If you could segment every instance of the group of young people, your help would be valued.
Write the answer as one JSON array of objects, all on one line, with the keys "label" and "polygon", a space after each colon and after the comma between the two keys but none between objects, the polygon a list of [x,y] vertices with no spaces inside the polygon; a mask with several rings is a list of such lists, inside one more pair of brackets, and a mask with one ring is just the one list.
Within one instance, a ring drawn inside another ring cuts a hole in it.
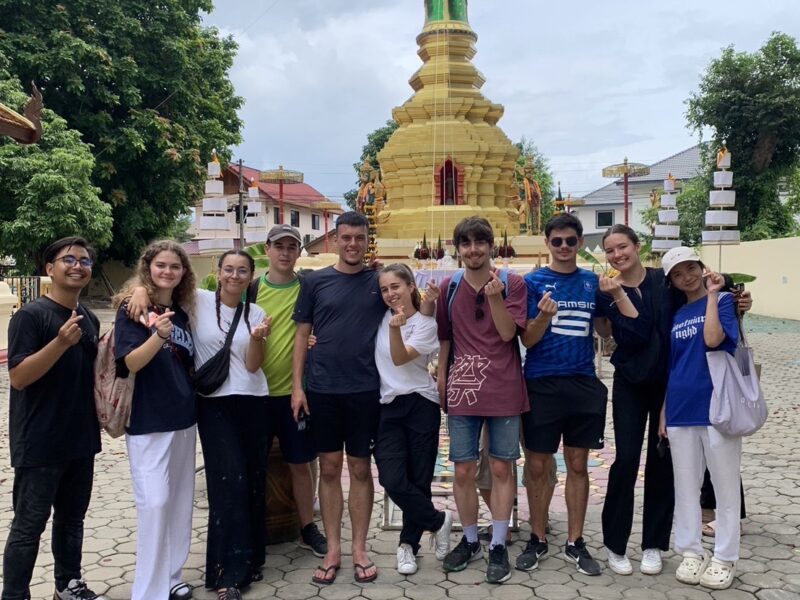
[{"label": "group of young people", "polygon": [[[458,571],[484,555],[478,536],[479,500],[475,482],[483,437],[491,484],[485,492],[493,522],[485,581],[502,584],[511,574],[506,538],[517,486],[514,466],[523,445],[532,534],[514,566],[533,572],[549,550],[546,536],[548,508],[555,484],[553,456],[563,441],[569,533],[563,554],[583,573],[596,576],[601,570],[582,537],[589,490],[588,453],[603,446],[608,391],[595,374],[593,332],[616,338],[613,412],[616,448],[603,515],[603,534],[610,568],[621,575],[633,572],[627,551],[634,509],[634,491],[643,439],[647,435],[641,572],[660,574],[675,511],[675,548],[683,557],[675,576],[682,581],[718,589],[731,585],[739,549],[739,440],[720,435],[708,422],[711,382],[705,362],[706,348],[733,349],[737,338],[736,303],[718,274],[708,273],[692,250],[680,247],[664,255],[663,270],[642,267],[636,233],[624,226],[611,227],[602,240],[615,278],[576,267],[583,236],[581,221],[566,213],[550,219],[544,231],[551,264],[524,276],[492,267],[493,232],[488,221],[474,216],[457,224],[452,238],[465,268],[421,293],[408,266],[365,267],[369,225],[364,216],[350,211],[336,221],[337,264],[299,277],[294,269],[300,250],[300,234],[288,225],[276,225],[268,234],[269,271],[253,284],[254,264],[247,252],[229,251],[220,256],[217,292],[198,291],[186,253],[176,242],[155,242],[144,251],[135,276],[116,297],[115,344],[119,370],[136,374],[133,407],[126,438],[138,518],[137,564],[132,597],[186,600],[193,592],[180,578],[190,545],[196,428],[201,441],[210,502],[205,582],[223,600],[241,598],[241,590],[260,578],[265,558],[264,513],[266,458],[275,435],[290,466],[304,543],[324,560],[312,577],[320,586],[334,583],[342,563],[343,465],[347,458],[354,580],[366,584],[379,576],[366,545],[374,494],[370,460],[374,454],[381,485],[404,514],[396,558],[399,573],[414,574],[424,532],[431,532],[431,547],[445,571]],[[99,323],[77,300],[91,275],[93,251],[84,239],[68,237],[47,248],[44,258],[54,291],[17,312],[10,325],[11,435],[15,514],[4,555],[3,600],[26,597],[41,533],[53,508],[56,599],[96,598],[79,576],[83,520],[91,493],[93,457],[101,448],[91,389]],[[446,412],[455,473],[454,496],[464,536],[451,548],[452,512],[435,508],[430,490],[438,452],[441,409]],[[192,391],[191,376],[231,338],[231,368],[225,383],[215,392],[200,396]],[[713,558],[701,544],[699,492],[706,464],[717,492],[717,535]],[[319,497],[325,536],[314,525],[310,461],[319,458]],[[428,368],[438,351],[438,371],[434,380]]]}]

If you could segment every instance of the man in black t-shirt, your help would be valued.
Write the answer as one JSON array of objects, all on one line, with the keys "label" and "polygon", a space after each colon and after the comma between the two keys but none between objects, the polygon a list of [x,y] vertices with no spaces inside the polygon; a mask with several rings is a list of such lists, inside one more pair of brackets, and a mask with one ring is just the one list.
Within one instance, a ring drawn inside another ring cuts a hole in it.
[{"label": "man in black t-shirt", "polygon": [[14,516],[4,551],[2,600],[30,599],[29,587],[42,533],[53,510],[52,540],[56,600],[90,600],[98,598],[81,579],[81,556],[84,517],[91,497],[95,453],[100,452],[100,436],[93,398],[93,367],[97,349],[99,322],[95,315],[78,304],[79,295],[91,279],[94,251],[83,238],[71,237],[55,241],[43,253],[46,272],[52,279],[52,292],[24,306],[13,317],[9,325],[10,431],[11,463],[15,470],[13,493]]},{"label": "man in black t-shirt", "polygon": [[[311,580],[320,584],[332,583],[341,562],[341,523],[343,508],[341,481],[344,453],[347,452],[350,483],[348,503],[352,527],[352,552],[356,582],[374,581],[378,571],[366,553],[366,540],[373,501],[374,489],[370,466],[370,459],[379,417],[379,379],[374,360],[375,335],[387,309],[380,294],[377,272],[364,266],[363,260],[367,247],[368,220],[360,214],[349,212],[339,216],[336,224],[338,260],[335,266],[309,273],[301,281],[301,289],[293,317],[297,324],[293,360],[292,410],[296,421],[302,410],[311,417],[311,431],[320,462],[320,501],[324,527],[328,542],[328,552]],[[313,326],[316,344],[309,352],[306,345]]]}]

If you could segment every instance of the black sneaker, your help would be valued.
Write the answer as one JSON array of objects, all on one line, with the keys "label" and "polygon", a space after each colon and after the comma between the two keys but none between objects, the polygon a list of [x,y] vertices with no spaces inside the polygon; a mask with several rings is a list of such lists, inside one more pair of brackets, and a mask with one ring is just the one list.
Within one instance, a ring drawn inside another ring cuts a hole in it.
[{"label": "black sneaker", "polygon": [[312,522],[301,529],[301,536],[302,540],[299,545],[304,548],[310,549],[314,555],[320,558],[324,558],[328,551],[327,540],[325,536],[320,532],[315,523]]},{"label": "black sneaker", "polygon": [[532,571],[537,569],[540,558],[548,553],[548,545],[547,541],[540,541],[536,534],[531,534],[531,537],[522,553],[516,558],[515,569],[523,571]]},{"label": "black sneaker", "polygon": [[565,550],[565,557],[570,560],[574,561],[577,567],[578,572],[586,575],[595,576],[601,574],[601,568],[598,562],[592,558],[588,550],[582,537],[579,537],[573,544],[567,543]]},{"label": "black sneaker", "polygon": [[443,570],[450,572],[455,572],[464,570],[467,566],[469,562],[483,558],[483,551],[480,542],[469,543],[464,535],[458,545],[443,559]]},{"label": "black sneaker", "polygon": [[169,600],[190,600],[193,596],[193,588],[186,583],[182,582],[182,583],[177,584],[170,589]]},{"label": "black sneaker", "polygon": [[54,596],[54,600],[104,600],[103,596],[99,596],[89,589],[83,579],[72,579],[63,591],[56,590]]},{"label": "black sneaker", "polygon": [[500,584],[508,580],[511,576],[510,567],[507,548],[503,545],[499,544],[489,549],[488,569],[484,580],[488,583]]}]

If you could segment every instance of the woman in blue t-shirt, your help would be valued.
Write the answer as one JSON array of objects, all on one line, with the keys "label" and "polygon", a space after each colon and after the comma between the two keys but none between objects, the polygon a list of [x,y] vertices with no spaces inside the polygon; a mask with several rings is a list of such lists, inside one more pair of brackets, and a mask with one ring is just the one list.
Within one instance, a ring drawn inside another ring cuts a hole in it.
[{"label": "woman in blue t-shirt", "polygon": [[[188,374],[193,364],[194,346],[187,313],[191,311],[194,297],[195,279],[187,254],[180,244],[172,241],[158,241],[147,247],[139,260],[135,275],[114,299],[117,310],[114,330],[118,375],[124,375],[126,371],[136,375],[130,420],[126,437],[137,516],[137,562],[131,597],[135,600],[158,598],[182,599],[191,597],[191,588],[181,580],[181,571],[188,556],[191,538],[195,472],[196,420],[196,402]],[[131,320],[127,313],[127,301],[136,287],[147,291],[147,311],[140,321]]]},{"label": "woman in blue t-shirt", "polygon": [[[659,428],[659,436],[668,438],[672,456],[675,491],[675,550],[684,557],[676,572],[676,578],[683,583],[698,584],[711,589],[725,589],[732,583],[739,554],[740,536],[740,483],[741,437],[726,436],[710,425],[709,410],[713,387],[705,353],[710,350],[735,351],[739,332],[733,293],[722,292],[725,280],[722,275],[707,271],[696,253],[691,248],[677,247],[664,254],[662,265],[669,284],[686,298],[686,303],[674,313],[670,338],[671,344],[667,390]],[[710,473],[718,498],[716,536],[713,558],[703,550],[701,529],[700,490],[706,465]]]}]

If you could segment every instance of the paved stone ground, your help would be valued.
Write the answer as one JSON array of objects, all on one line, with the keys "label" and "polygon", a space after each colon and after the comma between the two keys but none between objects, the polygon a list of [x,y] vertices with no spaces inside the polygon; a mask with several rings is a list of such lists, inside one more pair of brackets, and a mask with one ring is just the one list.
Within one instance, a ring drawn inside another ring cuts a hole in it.
[{"label": "paved stone ground", "polygon": [[[351,558],[346,555],[336,584],[321,589],[309,581],[319,559],[292,543],[270,546],[263,580],[246,591],[245,598],[259,598],[347,600],[353,599],[384,600],[405,597],[415,600],[433,600],[446,597],[463,599],[492,597],[508,600],[535,598],[555,600],[575,598],[649,600],[671,599],[758,600],[786,600],[800,598],[800,545],[798,539],[800,520],[800,439],[800,322],[749,317],[750,340],[763,366],[763,385],[770,407],[770,419],[763,430],[745,442],[743,464],[748,516],[743,524],[742,547],[736,582],[731,590],[711,593],[703,588],[682,585],[673,578],[679,560],[671,552],[665,555],[665,572],[659,576],[616,576],[607,567],[599,577],[581,576],[558,552],[565,542],[566,516],[561,498],[553,500],[551,554],[533,574],[514,571],[510,582],[496,587],[483,582],[485,565],[477,561],[462,573],[444,574],[427,549],[422,550],[419,573],[409,577],[398,575],[394,567],[397,532],[380,530],[383,507],[382,494],[377,495],[368,545],[381,574],[376,583],[361,585],[353,583]],[[104,438],[104,451],[97,457],[95,490],[87,518],[84,557],[86,577],[94,589],[114,600],[129,598],[135,563],[136,522],[124,441]],[[600,530],[600,515],[608,468],[613,459],[613,440],[609,423],[607,448],[593,456],[591,496],[585,535],[595,556],[604,560]],[[11,491],[13,476],[8,457],[8,381],[5,367],[0,367],[0,544],[4,544],[11,518]],[[194,596],[202,600],[216,597],[202,588],[207,507],[202,474],[197,482],[192,551],[183,574],[197,589]],[[32,585],[33,598],[52,598],[52,567],[48,528],[43,539]],[[641,496],[641,488],[637,492],[637,512],[629,552],[638,568]],[[520,517],[528,517],[524,491],[520,489]],[[510,549],[512,563],[524,544],[517,541]],[[530,530],[525,524],[514,539],[527,538]],[[344,528],[345,540],[351,537],[347,521]],[[111,313],[102,310],[101,317],[108,321]],[[606,362],[603,374],[611,375]]]}]

